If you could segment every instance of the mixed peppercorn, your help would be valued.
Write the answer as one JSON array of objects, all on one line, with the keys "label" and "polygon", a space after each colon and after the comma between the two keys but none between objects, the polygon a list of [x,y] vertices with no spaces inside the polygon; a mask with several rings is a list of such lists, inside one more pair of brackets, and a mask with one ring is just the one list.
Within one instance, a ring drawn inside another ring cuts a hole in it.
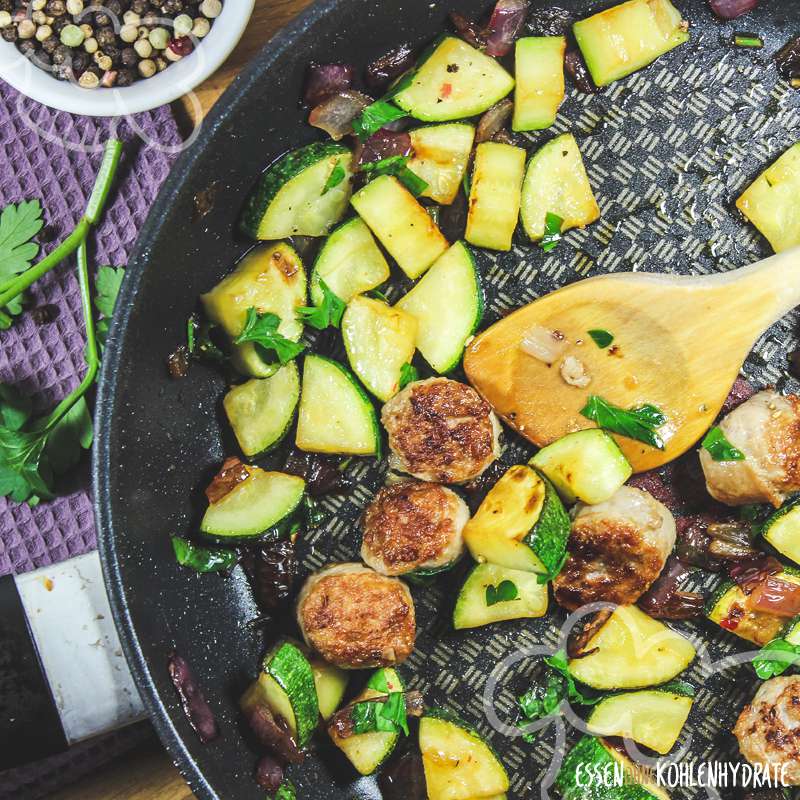
[{"label": "mixed peppercorn", "polygon": [[0,34],[6,41],[11,42],[38,67],[48,70],[58,79],[72,81],[85,88],[128,86],[142,78],[148,78],[191,53],[200,40],[209,33],[211,26],[222,10],[222,0],[109,0],[96,4],[88,0],[0,0]]}]

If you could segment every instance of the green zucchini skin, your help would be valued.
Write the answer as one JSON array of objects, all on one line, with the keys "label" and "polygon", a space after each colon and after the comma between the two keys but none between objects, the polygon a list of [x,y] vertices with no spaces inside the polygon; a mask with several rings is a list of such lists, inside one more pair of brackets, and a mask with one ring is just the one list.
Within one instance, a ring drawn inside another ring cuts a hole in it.
[{"label": "green zucchini skin", "polygon": [[[800,493],[789,499],[778,509],[766,519],[761,530],[762,538],[781,554],[796,563],[800,563]],[[790,526],[788,538],[781,530],[786,525]]]},{"label": "green zucchini skin", "polygon": [[541,515],[531,533],[527,535],[523,541],[534,551],[550,573],[557,568],[564,554],[570,530],[570,518],[554,486],[548,478],[539,472],[545,486],[545,498]]},{"label": "green zucchini skin", "polygon": [[259,226],[270,204],[287,181],[297,176],[304,170],[324,158],[334,155],[349,154],[348,148],[332,142],[315,142],[286,154],[269,167],[262,175],[257,185],[248,198],[240,222],[240,230],[251,238],[258,239]]},{"label": "green zucchini skin", "polygon": [[[565,757],[555,781],[555,786],[564,800],[662,800],[668,796],[664,793],[658,795],[651,792],[643,786],[631,783],[619,786],[605,785],[604,770],[608,771],[610,783],[616,761],[608,752],[600,739],[587,735],[578,741]],[[589,770],[595,770],[595,780],[590,780],[593,772]],[[578,779],[579,769],[582,774]]]}]

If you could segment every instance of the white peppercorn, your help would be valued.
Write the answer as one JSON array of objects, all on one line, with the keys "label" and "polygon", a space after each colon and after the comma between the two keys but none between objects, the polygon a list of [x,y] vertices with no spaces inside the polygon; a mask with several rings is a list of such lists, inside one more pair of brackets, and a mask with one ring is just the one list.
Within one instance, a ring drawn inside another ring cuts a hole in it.
[{"label": "white peppercorn", "polygon": [[47,16],[42,10],[32,11],[31,20],[37,25],[42,25],[46,24]]},{"label": "white peppercorn", "polygon": [[17,28],[18,37],[23,40],[32,38],[36,32],[36,25],[31,19],[24,19],[18,23]]},{"label": "white peppercorn", "polygon": [[7,27],[12,24],[12,19],[11,15],[8,11],[2,10],[4,11],[0,11],[0,28]]},{"label": "white peppercorn", "polygon": [[152,77],[156,71],[156,64],[153,60],[146,58],[139,62],[138,68],[140,75],[145,78]]},{"label": "white peppercorn", "polygon": [[164,57],[169,61],[175,62],[183,58],[183,56],[176,52],[171,48],[169,47],[164,50]]},{"label": "white peppercorn", "polygon": [[89,89],[93,89],[99,87],[100,79],[96,74],[90,71],[85,71],[80,75],[78,82],[81,87]]},{"label": "white peppercorn", "polygon": [[185,36],[191,33],[194,22],[192,18],[187,14],[180,14],[174,19],[173,26],[174,37],[180,37]]},{"label": "white peppercorn", "polygon": [[82,13],[84,6],[83,0],[66,0],[66,9],[69,14],[76,16]]},{"label": "white peppercorn", "polygon": [[191,33],[198,38],[203,38],[209,33],[211,25],[208,19],[201,17],[197,17],[194,21],[193,27]]},{"label": "white peppercorn", "polygon": [[158,50],[164,50],[167,46],[170,38],[169,33],[166,28],[159,27],[152,30],[149,34],[148,38],[151,45]]},{"label": "white peppercorn", "polygon": [[53,32],[51,27],[48,25],[43,25],[38,28],[36,32],[35,37],[37,41],[42,42],[51,37]]},{"label": "white peppercorn", "polygon": [[148,39],[140,39],[135,42],[133,46],[140,58],[144,59],[148,59],[152,53],[153,49]]},{"label": "white peppercorn", "polygon": [[219,16],[222,10],[222,3],[218,0],[203,0],[199,7],[199,10],[202,15],[207,18],[215,18]]},{"label": "white peppercorn", "polygon": [[97,41],[94,37],[90,37],[84,41],[83,45],[85,50],[89,54],[93,54],[97,52],[99,46]]},{"label": "white peppercorn", "polygon": [[111,69],[113,65],[113,61],[108,55],[101,53],[97,53],[94,59],[99,68],[105,72]]},{"label": "white peppercorn", "polygon": [[119,35],[123,42],[127,43],[131,43],[136,41],[138,37],[138,28],[134,25],[127,24],[122,26],[119,32]]},{"label": "white peppercorn", "polygon": [[94,36],[94,30],[91,25],[84,23],[79,26],[80,30],[83,32],[85,37],[88,38]]},{"label": "white peppercorn", "polygon": [[134,11],[130,10],[124,13],[123,18],[123,23],[126,25],[132,25],[138,28],[141,23],[141,18],[139,14]]},{"label": "white peppercorn", "polygon": [[46,4],[46,0],[32,0],[31,7],[33,11],[38,11],[44,9]]},{"label": "white peppercorn", "polygon": [[160,56],[155,59],[157,69],[159,72],[164,70],[169,65],[165,58]]}]

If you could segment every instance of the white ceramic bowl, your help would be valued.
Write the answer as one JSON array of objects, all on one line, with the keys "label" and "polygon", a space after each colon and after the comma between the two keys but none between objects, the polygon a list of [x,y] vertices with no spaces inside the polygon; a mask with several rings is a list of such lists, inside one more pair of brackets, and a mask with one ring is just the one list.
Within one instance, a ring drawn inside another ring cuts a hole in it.
[{"label": "white ceramic bowl", "polygon": [[226,59],[240,39],[252,13],[255,0],[227,0],[220,15],[214,22],[208,35],[197,42],[196,48],[190,55],[170,64],[166,69],[150,78],[137,80],[131,87],[84,89],[73,83],[56,79],[49,72],[34,65],[12,44],[0,39],[0,77],[19,91],[33,99],[53,108],[73,113],[92,116],[122,116],[148,110],[170,102],[189,92],[213,73]]}]

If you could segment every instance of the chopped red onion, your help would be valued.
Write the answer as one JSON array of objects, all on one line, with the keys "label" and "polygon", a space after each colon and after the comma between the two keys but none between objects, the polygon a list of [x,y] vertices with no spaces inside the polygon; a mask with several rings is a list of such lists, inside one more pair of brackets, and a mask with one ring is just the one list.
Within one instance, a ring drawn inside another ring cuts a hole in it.
[{"label": "chopped red onion", "polygon": [[169,658],[168,665],[169,674],[180,700],[182,708],[191,726],[195,731],[202,743],[206,743],[218,737],[218,727],[213,713],[187,661],[175,653]]},{"label": "chopped red onion", "polygon": [[552,330],[540,325],[534,325],[526,331],[520,346],[525,353],[541,361],[549,366],[561,357],[569,343],[564,334],[556,330]]},{"label": "chopped red onion", "polygon": [[485,52],[494,57],[503,57],[510,51],[524,24],[528,13],[528,0],[498,0],[493,10],[483,34],[486,41]]},{"label": "chopped red onion", "polygon": [[670,619],[686,619],[702,615],[704,604],[704,598],[700,593],[678,591],[678,588],[687,575],[694,571],[691,567],[683,562],[676,555],[671,555],[668,560],[661,574],[647,592],[639,599],[638,604],[647,614],[655,618]]},{"label": "chopped red onion", "polygon": [[479,49],[483,49],[486,44],[479,25],[473,21],[458,13],[453,11],[449,15],[451,22],[462,39],[472,46]]},{"label": "chopped red onion", "polygon": [[274,794],[279,790],[284,778],[284,771],[282,766],[272,755],[266,754],[261,757],[257,763],[255,775],[255,779],[257,784],[270,795]]},{"label": "chopped red onion", "polygon": [[359,92],[352,90],[345,90],[329,97],[321,103],[313,108],[309,115],[308,121],[312,126],[322,129],[336,141],[353,132],[352,122],[362,112],[364,108],[373,102],[371,98]]},{"label": "chopped red onion", "polygon": [[313,107],[318,105],[331,96],[351,88],[355,75],[355,69],[351,64],[337,63],[320,64],[312,61],[308,66],[303,95],[304,102],[309,106]]},{"label": "chopped red onion", "polygon": [[395,156],[409,156],[413,153],[410,135],[405,132],[396,132],[387,130],[383,128],[372,135],[363,144],[358,155],[357,165],[378,161]]},{"label": "chopped red onion", "polygon": [[759,0],[709,0],[709,4],[713,12],[719,17],[726,20],[732,20],[756,8],[759,4]]},{"label": "chopped red onion", "polygon": [[800,614],[800,585],[773,576],[769,576],[756,586],[748,597],[747,606],[750,610],[790,618]]},{"label": "chopped red onion", "polygon": [[569,48],[565,54],[565,63],[566,69],[579,91],[588,94],[592,94],[600,92],[601,88],[597,87],[591,76],[580,51],[576,48]]},{"label": "chopped red onion", "polygon": [[414,62],[413,51],[409,43],[403,43],[372,62],[366,67],[366,82],[369,87],[375,89],[381,89],[410,68]]},{"label": "chopped red onion", "polygon": [[266,706],[260,705],[254,705],[245,711],[245,719],[249,727],[259,744],[287,763],[302,763],[304,756],[285,725],[281,725]]},{"label": "chopped red onion", "polygon": [[761,583],[771,576],[782,570],[782,565],[775,557],[764,554],[757,557],[736,563],[729,567],[728,571],[731,578],[742,590],[745,594],[749,594]]},{"label": "chopped red onion", "polygon": [[480,118],[476,128],[475,143],[478,144],[483,142],[492,140],[494,136],[506,126],[511,117],[513,110],[513,101],[509,98],[504,98],[489,108]]}]

